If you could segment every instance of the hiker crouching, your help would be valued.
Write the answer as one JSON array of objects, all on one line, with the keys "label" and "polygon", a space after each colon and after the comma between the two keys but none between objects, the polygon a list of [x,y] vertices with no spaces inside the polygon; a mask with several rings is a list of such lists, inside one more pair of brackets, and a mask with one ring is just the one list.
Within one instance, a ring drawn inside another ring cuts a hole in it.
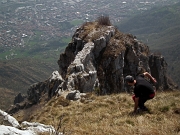
[{"label": "hiker crouching", "polygon": [[156,90],[155,89],[151,83],[144,78],[147,77],[152,80],[153,83],[157,83],[156,79],[151,76],[148,72],[143,72],[145,73],[138,75],[134,80],[134,77],[130,75],[126,76],[125,79],[128,85],[133,86],[134,86],[134,95],[132,97],[134,101],[135,105],[134,103],[134,113],[136,113],[140,110],[141,111],[148,111],[148,110],[145,105],[144,105],[146,101],[151,99],[154,98]]}]

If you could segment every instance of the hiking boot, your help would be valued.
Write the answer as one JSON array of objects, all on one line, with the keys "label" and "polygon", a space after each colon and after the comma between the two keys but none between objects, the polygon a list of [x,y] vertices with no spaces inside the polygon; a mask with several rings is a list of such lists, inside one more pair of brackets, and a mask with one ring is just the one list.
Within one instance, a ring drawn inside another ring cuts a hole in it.
[{"label": "hiking boot", "polygon": [[144,111],[148,111],[150,110],[146,107],[144,106],[139,108],[141,109],[139,110]]}]

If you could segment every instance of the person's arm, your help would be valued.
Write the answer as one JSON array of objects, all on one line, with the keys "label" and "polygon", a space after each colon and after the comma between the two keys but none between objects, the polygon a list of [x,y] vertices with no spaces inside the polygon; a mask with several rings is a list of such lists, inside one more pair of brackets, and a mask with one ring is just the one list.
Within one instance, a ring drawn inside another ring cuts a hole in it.
[{"label": "person's arm", "polygon": [[139,101],[139,97],[135,97],[135,98],[134,111],[134,113],[136,113],[138,106]]},{"label": "person's arm", "polygon": [[148,72],[145,72],[143,73],[145,77],[146,76],[149,78],[155,83],[157,82],[156,79],[151,76]]}]

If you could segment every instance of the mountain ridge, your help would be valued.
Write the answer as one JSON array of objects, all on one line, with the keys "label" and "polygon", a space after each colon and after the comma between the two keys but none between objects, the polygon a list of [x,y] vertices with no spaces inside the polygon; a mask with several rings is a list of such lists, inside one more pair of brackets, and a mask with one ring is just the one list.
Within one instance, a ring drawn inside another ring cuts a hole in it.
[{"label": "mountain ridge", "polygon": [[[4,96],[9,98],[0,98],[1,103],[3,103],[4,104],[0,104],[0,108],[4,110],[5,110],[9,107],[8,106],[12,105],[14,101],[14,97],[19,93],[25,94],[28,92],[27,91],[31,85],[38,82],[43,81],[48,78],[53,71],[56,70],[56,66],[58,68],[56,63],[48,63],[45,61],[35,59],[31,58],[21,58],[17,59],[18,58],[6,61],[0,60],[0,88],[2,92],[7,96]],[[9,92],[9,96],[8,94]]]},{"label": "mountain ridge", "polygon": [[156,52],[163,55],[166,59],[169,66],[168,71],[169,75],[170,74],[177,84],[180,84],[179,69],[179,60],[178,56],[179,54],[178,50],[180,49],[180,44],[179,46],[180,38],[179,40],[180,31],[179,33],[180,27],[179,23],[180,21],[180,13],[178,12],[180,9],[180,3],[176,3],[178,4],[161,7],[157,7],[150,10],[144,12],[139,15],[133,17],[126,21],[119,24],[118,23],[118,28],[122,31],[126,33],[131,33],[135,35],[141,40],[145,43],[151,48],[151,52]]},{"label": "mountain ridge", "polygon": [[[26,91],[30,85],[36,82],[42,81],[49,76],[50,73],[55,70],[55,66],[36,59],[25,58],[23,59],[15,59],[7,61],[0,61],[0,66],[1,82],[0,87],[8,88],[17,91],[24,93],[26,93]],[[13,85],[10,84],[18,84],[17,86]],[[30,65],[33,64],[33,66]]]}]

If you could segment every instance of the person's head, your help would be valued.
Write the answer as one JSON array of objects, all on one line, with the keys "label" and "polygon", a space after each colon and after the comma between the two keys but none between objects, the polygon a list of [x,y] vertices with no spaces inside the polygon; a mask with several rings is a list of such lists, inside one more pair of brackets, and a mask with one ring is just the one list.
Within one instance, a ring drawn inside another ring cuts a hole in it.
[{"label": "person's head", "polygon": [[133,85],[134,83],[134,77],[130,75],[127,75],[125,78],[126,83],[129,85]]}]

